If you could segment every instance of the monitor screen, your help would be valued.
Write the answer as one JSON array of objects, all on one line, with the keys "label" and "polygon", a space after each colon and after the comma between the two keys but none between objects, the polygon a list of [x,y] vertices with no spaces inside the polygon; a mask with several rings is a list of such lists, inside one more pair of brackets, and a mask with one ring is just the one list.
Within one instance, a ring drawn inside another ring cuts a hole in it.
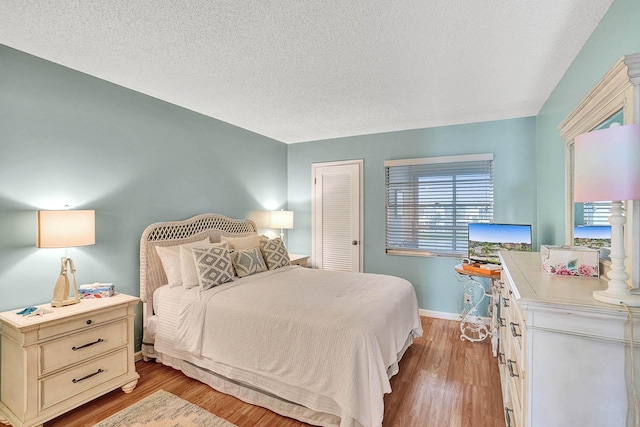
[{"label": "monitor screen", "polygon": [[595,249],[611,246],[611,226],[574,226],[574,246],[583,246]]},{"label": "monitor screen", "polygon": [[502,250],[521,251],[532,252],[532,234],[531,225],[504,224],[484,223],[472,223],[468,225],[468,258],[473,261],[493,263],[499,263],[498,251]]}]

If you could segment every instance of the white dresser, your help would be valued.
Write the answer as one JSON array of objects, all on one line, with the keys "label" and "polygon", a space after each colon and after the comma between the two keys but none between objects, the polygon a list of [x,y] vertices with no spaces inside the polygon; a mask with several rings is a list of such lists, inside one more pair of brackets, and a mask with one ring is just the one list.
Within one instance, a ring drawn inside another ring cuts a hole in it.
[{"label": "white dresser", "polygon": [[16,314],[17,310],[0,313],[1,336],[0,423],[11,424],[17,427],[36,426],[119,387],[129,393],[135,388],[139,375],[135,372],[133,323],[135,306],[139,299],[125,294],[117,294],[109,298],[83,300],[77,304],[53,309],[53,313],[42,316],[24,317]]},{"label": "white dresser", "polygon": [[[542,271],[540,253],[500,252],[503,268],[499,305],[499,363],[507,427],[544,427],[565,426],[621,427],[634,425],[633,394],[631,379],[630,324],[627,311],[622,307],[600,303],[592,299],[591,294],[594,289],[605,289],[604,282],[597,279],[554,276]],[[640,311],[633,308],[636,370],[640,378]]]}]

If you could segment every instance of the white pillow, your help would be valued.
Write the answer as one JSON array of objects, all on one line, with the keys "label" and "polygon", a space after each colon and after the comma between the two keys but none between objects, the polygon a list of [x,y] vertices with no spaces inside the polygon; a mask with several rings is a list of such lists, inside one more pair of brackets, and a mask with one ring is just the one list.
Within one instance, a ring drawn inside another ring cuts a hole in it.
[{"label": "white pillow", "polygon": [[[224,244],[222,243],[213,244],[208,242],[198,245],[186,247],[184,246],[180,247],[180,261],[182,277],[182,286],[188,289],[199,286],[199,276],[193,254],[192,250],[193,248],[202,249],[210,248],[217,245],[218,246]],[[229,245],[225,243],[227,250],[229,250]]]},{"label": "white pillow", "polygon": [[221,236],[220,239],[221,243],[227,242],[230,246],[230,250],[240,250],[249,249],[255,247],[259,247],[262,240],[268,240],[268,237],[262,236],[256,234],[256,235],[245,236],[241,237],[237,237]]},{"label": "white pillow", "polygon": [[182,245],[168,246],[154,246],[159,257],[167,279],[167,284],[173,287],[182,285],[182,276],[180,258],[180,247],[183,246],[189,247],[190,246],[196,246],[210,243],[209,238],[204,239],[196,242],[186,243]]}]

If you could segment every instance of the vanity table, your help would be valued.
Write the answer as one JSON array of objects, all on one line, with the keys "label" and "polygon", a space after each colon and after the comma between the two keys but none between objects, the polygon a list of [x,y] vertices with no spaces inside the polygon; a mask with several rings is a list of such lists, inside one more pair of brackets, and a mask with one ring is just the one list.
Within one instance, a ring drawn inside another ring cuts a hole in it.
[{"label": "vanity table", "polygon": [[[501,279],[502,287],[498,300],[500,306],[499,347],[498,359],[504,403],[506,427],[569,426],[633,426],[634,409],[631,373],[632,350],[636,354],[635,371],[640,372],[638,349],[640,342],[640,309],[631,309],[634,329],[634,348],[631,347],[629,314],[624,307],[598,302],[592,298],[592,291],[606,288],[605,282],[596,278],[567,277],[548,274],[541,269],[540,253],[502,251],[500,255],[503,269]],[[640,395],[640,387],[636,384],[636,392]]]},{"label": "vanity table", "polygon": [[[461,314],[460,326],[461,334],[460,339],[473,342],[482,341],[491,335],[494,358],[497,354],[498,338],[498,325],[497,310],[495,305],[499,291],[499,288],[496,280],[500,278],[500,270],[485,270],[480,268],[466,269],[462,264],[458,264],[454,268],[460,282],[464,283],[464,301],[463,310]],[[491,319],[490,325],[487,325],[483,319],[477,313],[479,306],[486,297],[488,297],[490,302],[488,309]],[[476,279],[485,278],[490,279],[490,292],[486,291],[484,285]]]}]

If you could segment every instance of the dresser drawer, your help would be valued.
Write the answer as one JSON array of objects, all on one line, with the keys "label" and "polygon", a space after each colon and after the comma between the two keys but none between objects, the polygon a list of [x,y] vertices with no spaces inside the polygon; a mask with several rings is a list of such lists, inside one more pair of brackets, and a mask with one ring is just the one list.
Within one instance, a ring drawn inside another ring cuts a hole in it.
[{"label": "dresser drawer", "polygon": [[82,361],[92,357],[112,351],[127,344],[127,322],[124,318],[123,320],[102,325],[85,331],[44,343],[40,345],[40,376],[45,375],[56,370]]},{"label": "dresser drawer", "polygon": [[127,372],[127,347],[86,363],[71,368],[65,371],[47,377],[39,381],[41,397],[40,402],[40,410],[44,410],[53,406],[71,397],[84,392],[103,383],[113,379]]},{"label": "dresser drawer", "polygon": [[121,305],[112,308],[75,316],[71,318],[67,319],[63,322],[53,323],[49,325],[43,325],[38,331],[38,340],[49,338],[83,329],[87,329],[93,327],[98,324],[113,320],[117,318],[123,318],[127,316],[127,306]]}]

